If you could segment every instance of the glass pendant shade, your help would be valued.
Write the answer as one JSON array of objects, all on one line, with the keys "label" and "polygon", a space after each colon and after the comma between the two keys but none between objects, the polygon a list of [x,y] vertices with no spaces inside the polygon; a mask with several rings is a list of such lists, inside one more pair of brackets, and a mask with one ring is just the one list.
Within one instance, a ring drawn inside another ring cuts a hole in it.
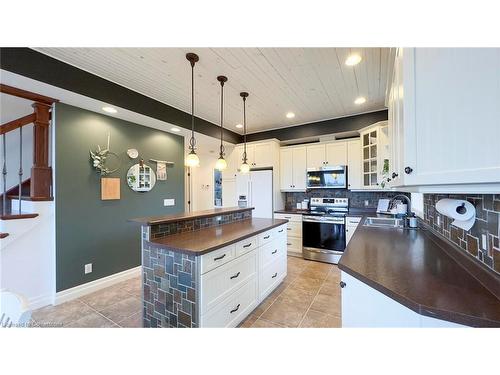
[{"label": "glass pendant shade", "polygon": [[250,167],[248,163],[245,162],[241,164],[240,168],[240,172],[244,174],[249,173],[250,169]]},{"label": "glass pendant shade", "polygon": [[215,168],[220,171],[221,171],[227,168],[227,164],[226,160],[222,157],[219,157],[219,158],[216,163]]},{"label": "glass pendant shade", "polygon": [[197,155],[194,151],[193,149],[187,156],[186,159],[186,166],[191,167],[198,167],[200,163],[199,157]]}]

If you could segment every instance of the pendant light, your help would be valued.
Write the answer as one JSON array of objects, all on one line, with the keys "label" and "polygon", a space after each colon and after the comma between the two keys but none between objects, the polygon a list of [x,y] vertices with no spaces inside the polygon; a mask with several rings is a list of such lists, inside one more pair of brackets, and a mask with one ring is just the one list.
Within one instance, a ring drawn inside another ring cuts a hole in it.
[{"label": "pendant light", "polygon": [[191,137],[189,143],[189,148],[190,152],[188,154],[186,158],[186,165],[189,167],[195,167],[199,166],[200,161],[198,156],[195,151],[196,141],[194,134],[194,123],[195,119],[194,112],[194,69],[195,63],[199,61],[198,55],[191,53],[186,53],[186,59],[190,62],[191,68],[191,108],[192,112],[191,121],[191,131],[192,129]]},{"label": "pendant light", "polygon": [[240,95],[242,97],[243,101],[243,114],[244,136],[244,149],[242,163],[240,167],[240,172],[244,174],[249,173],[250,169],[250,167],[247,161],[246,137],[246,98],[250,95],[246,92],[241,92]]},{"label": "pendant light", "polygon": [[224,154],[223,135],[223,96],[224,98],[223,91],[224,84],[227,80],[227,77],[223,76],[218,76],[217,79],[220,83],[221,87],[221,127],[220,142],[221,140],[220,147],[219,158],[216,163],[215,168],[221,171],[227,168],[227,163],[224,158]]}]

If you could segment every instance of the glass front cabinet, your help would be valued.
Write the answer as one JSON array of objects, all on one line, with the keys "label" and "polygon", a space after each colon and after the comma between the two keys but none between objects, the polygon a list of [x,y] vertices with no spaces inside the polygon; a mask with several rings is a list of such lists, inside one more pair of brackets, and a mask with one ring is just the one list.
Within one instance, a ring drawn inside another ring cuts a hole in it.
[{"label": "glass front cabinet", "polygon": [[382,121],[371,126],[360,132],[361,142],[362,164],[362,186],[366,189],[378,189],[386,187],[389,170],[389,145],[387,121]]}]

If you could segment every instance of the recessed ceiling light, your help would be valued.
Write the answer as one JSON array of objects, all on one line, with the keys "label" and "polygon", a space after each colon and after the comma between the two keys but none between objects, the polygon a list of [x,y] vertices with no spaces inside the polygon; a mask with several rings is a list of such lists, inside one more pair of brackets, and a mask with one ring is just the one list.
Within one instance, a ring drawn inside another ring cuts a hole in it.
[{"label": "recessed ceiling light", "polygon": [[176,127],[174,127],[170,129],[172,130],[171,131],[175,132],[179,132],[182,130]]},{"label": "recessed ceiling light", "polygon": [[295,117],[295,114],[292,112],[288,112],[286,115],[286,117],[290,119]]},{"label": "recessed ceiling light", "polygon": [[361,62],[362,59],[360,55],[356,54],[349,55],[345,62],[346,65],[348,66],[352,66],[356,65]]},{"label": "recessed ceiling light", "polygon": [[117,110],[115,108],[108,106],[104,106],[106,107],[102,107],[102,110],[108,113],[117,113]]},{"label": "recessed ceiling light", "polygon": [[242,127],[243,129],[243,125],[241,124],[237,124],[236,127],[237,128],[241,129]]},{"label": "recessed ceiling light", "polygon": [[355,99],[354,103],[359,105],[364,103],[366,102],[366,98],[362,97],[359,97]]}]

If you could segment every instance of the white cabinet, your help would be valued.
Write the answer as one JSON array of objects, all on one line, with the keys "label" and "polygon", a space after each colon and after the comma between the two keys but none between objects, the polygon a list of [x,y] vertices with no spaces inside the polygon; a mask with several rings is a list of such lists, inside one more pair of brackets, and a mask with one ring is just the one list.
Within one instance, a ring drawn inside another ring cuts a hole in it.
[{"label": "white cabinet", "polygon": [[307,168],[318,168],[322,167],[326,165],[326,150],[324,144],[318,144],[316,145],[310,145],[306,147]]},{"label": "white cabinet", "polygon": [[282,225],[278,227],[240,241],[234,244],[200,256],[201,270],[198,275],[200,281],[199,290],[200,309],[199,314],[200,327],[235,327],[269,294],[283,281],[287,274],[286,241],[286,226]]},{"label": "white cabinet", "polygon": [[280,187],[282,191],[304,191],[306,188],[306,147],[286,147],[280,149]]},{"label": "white cabinet", "polygon": [[346,246],[350,241],[355,231],[361,220],[361,217],[346,217]]},{"label": "white cabinet", "polygon": [[325,161],[327,166],[347,165],[347,142],[339,142],[337,143],[329,143],[325,145],[326,157]]},{"label": "white cabinet", "polygon": [[500,183],[500,154],[499,150],[500,128],[500,49],[486,48],[404,48],[397,51],[389,100],[394,151],[398,161],[393,172],[400,176],[394,182],[394,186],[460,184],[473,184]]},{"label": "white cabinet", "polygon": [[361,189],[361,143],[359,139],[354,140],[347,142],[347,150],[348,184],[348,189]]},{"label": "white cabinet", "polygon": [[361,183],[363,188],[372,189],[377,189],[383,187],[386,182],[387,175],[389,172],[390,158],[388,128],[388,121],[382,121],[364,129],[360,132],[361,140],[362,179]]},{"label": "white cabinet", "polygon": [[335,142],[333,143],[324,143],[306,146],[307,150],[307,168],[318,168],[328,166],[347,165],[347,146],[346,142]]},{"label": "white cabinet", "polygon": [[406,307],[343,271],[341,271],[341,278],[343,285],[341,292],[342,318],[342,327],[353,328],[379,328],[400,327],[404,328],[421,327],[466,327],[455,323],[423,316]]},{"label": "white cabinet", "polygon": [[287,253],[291,255],[298,256],[302,257],[302,214],[281,214],[275,213],[274,217],[278,219],[285,219],[289,220],[286,227],[287,235],[286,246],[287,244]]},{"label": "white cabinet", "polygon": [[[247,154],[247,162],[251,168],[258,168],[271,167],[277,163],[274,157],[273,146],[272,142],[262,142],[264,143],[247,144],[246,150]],[[241,144],[235,147],[236,159],[237,167],[238,169],[243,160],[244,147],[245,146]]]}]

